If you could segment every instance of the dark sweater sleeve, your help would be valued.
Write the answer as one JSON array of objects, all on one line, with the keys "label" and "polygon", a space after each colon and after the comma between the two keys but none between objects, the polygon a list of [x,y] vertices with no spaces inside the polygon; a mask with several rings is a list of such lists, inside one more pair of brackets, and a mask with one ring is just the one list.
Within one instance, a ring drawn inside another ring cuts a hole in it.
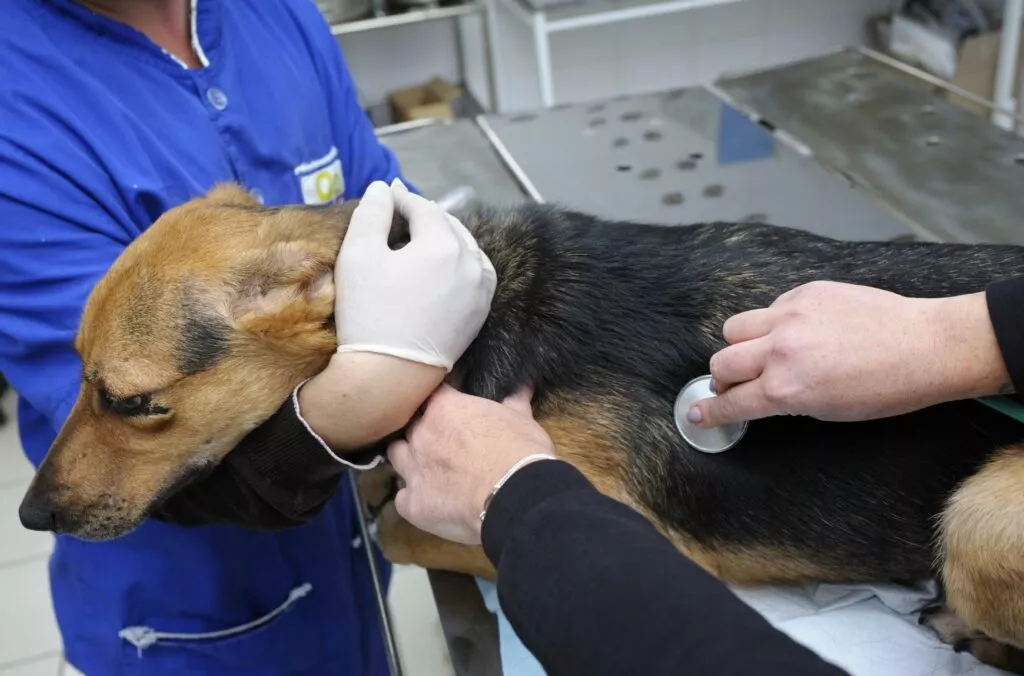
[{"label": "dark sweater sleeve", "polygon": [[990,317],[999,348],[1016,393],[1024,395],[1024,277],[1017,277],[994,282],[986,288],[986,299]]},{"label": "dark sweater sleeve", "polygon": [[229,524],[261,530],[277,530],[307,523],[320,512],[336,491],[345,471],[349,466],[362,467],[370,466],[378,455],[375,449],[344,456],[349,465],[339,462],[301,420],[293,397],[289,397],[272,417],[253,431],[207,476],[173,495],[154,511],[154,518],[185,526]]},{"label": "dark sweater sleeve", "polygon": [[492,500],[482,530],[484,550],[498,571],[498,594],[503,609],[518,635],[551,676],[583,674],[590,676],[713,674],[717,676],[839,676],[844,673],[776,629],[723,585],[681,554],[637,512],[599,493],[573,466],[559,461],[542,461],[528,465],[515,474]]}]

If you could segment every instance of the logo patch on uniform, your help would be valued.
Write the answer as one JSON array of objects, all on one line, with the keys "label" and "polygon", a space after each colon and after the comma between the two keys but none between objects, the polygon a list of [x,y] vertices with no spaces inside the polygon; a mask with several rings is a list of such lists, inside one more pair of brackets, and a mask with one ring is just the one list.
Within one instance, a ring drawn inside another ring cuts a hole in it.
[{"label": "logo patch on uniform", "polygon": [[332,146],[328,154],[318,159],[303,164],[295,168],[295,173],[298,179],[304,203],[308,205],[317,205],[342,202],[344,198],[344,179],[341,161],[338,157],[337,148]]}]

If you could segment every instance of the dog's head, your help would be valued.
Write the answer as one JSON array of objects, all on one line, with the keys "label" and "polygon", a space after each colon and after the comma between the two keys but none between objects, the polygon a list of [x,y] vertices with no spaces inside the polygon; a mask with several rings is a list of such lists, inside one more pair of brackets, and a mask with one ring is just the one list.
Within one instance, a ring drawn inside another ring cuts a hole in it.
[{"label": "dog's head", "polygon": [[263,208],[243,189],[227,184],[166,213],[126,249],[90,294],[75,343],[83,365],[82,385],[72,411],[41,466],[21,506],[20,516],[25,527],[71,534],[84,539],[108,539],[133,530],[160,500],[218,463],[245,435],[273,414],[299,382],[323,369],[335,349],[333,266],[355,202],[336,207]]}]

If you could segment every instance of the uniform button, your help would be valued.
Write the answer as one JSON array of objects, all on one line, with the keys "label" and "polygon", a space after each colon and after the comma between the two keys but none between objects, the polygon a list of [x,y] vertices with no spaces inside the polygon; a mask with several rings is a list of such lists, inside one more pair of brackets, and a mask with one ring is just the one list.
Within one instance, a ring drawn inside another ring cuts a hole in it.
[{"label": "uniform button", "polygon": [[250,194],[261,204],[265,204],[264,196],[261,190],[257,188],[250,189]]},{"label": "uniform button", "polygon": [[228,100],[226,94],[221,89],[215,88],[211,88],[207,90],[207,99],[211,106],[217,110],[220,111],[224,110],[228,104]]}]

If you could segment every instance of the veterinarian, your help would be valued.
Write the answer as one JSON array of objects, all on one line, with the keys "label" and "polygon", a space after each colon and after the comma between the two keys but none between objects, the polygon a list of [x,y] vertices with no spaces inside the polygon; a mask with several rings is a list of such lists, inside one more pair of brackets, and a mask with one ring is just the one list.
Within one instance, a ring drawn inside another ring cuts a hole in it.
[{"label": "veterinarian", "polygon": [[[305,0],[11,0],[0,5],[0,370],[18,393],[21,442],[29,459],[38,466],[77,397],[82,367],[72,344],[88,293],[123,249],[164,212],[224,181],[238,181],[267,205],[291,203],[324,204],[359,195],[376,179],[390,181],[400,174],[395,159],[375,138],[336,43],[313,3]],[[211,489],[171,498],[161,515],[120,540],[96,544],[58,536],[50,562],[51,593],[67,660],[89,676],[116,674],[371,675],[387,671],[368,567],[347,485],[329,471],[319,491],[288,492],[315,475],[322,455],[330,469],[344,467],[307,433],[290,400],[207,480]],[[372,438],[400,428],[438,383],[482,323],[493,291],[493,271],[453,222],[435,218],[432,239],[409,249],[400,265],[381,255],[379,220],[352,221],[369,224],[351,270],[373,270],[346,294],[344,352],[331,361],[327,388],[314,378],[308,391],[328,390],[335,415],[340,400]],[[375,280],[410,299],[399,328],[374,312]],[[227,525],[191,529],[167,523],[258,523],[269,529],[304,523],[291,531],[257,532]],[[390,188],[378,183],[365,211],[396,208]],[[399,187],[396,207],[412,215],[428,204]],[[427,289],[445,306],[442,326],[433,304],[414,302]],[[26,525],[43,531],[51,526],[44,514],[21,514]],[[331,438],[337,453],[371,439]],[[408,334],[429,344],[406,343]],[[463,251],[455,266],[451,252]]]}]

